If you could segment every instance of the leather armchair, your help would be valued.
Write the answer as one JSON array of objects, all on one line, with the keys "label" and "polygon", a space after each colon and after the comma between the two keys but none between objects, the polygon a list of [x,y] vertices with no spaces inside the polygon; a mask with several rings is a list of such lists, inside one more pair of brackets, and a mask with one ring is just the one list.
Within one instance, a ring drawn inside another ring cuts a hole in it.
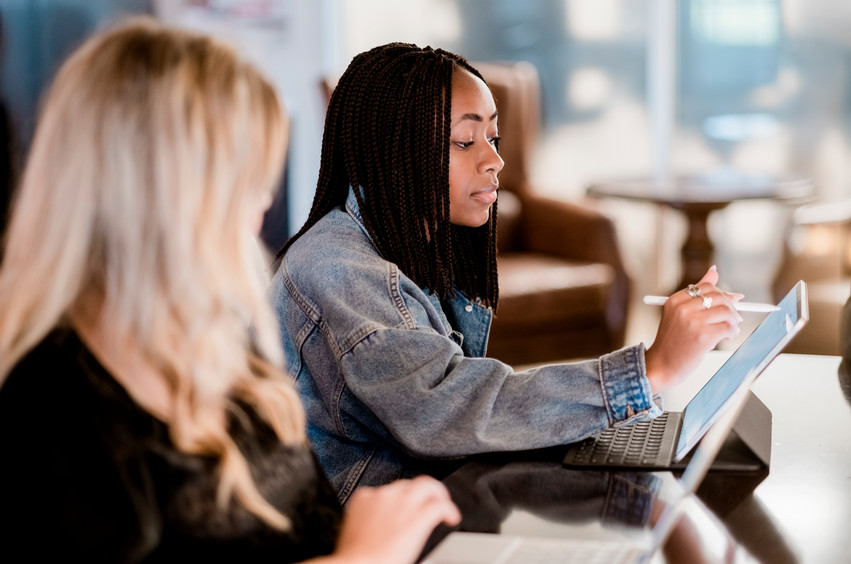
[{"label": "leather armchair", "polygon": [[631,282],[622,263],[614,225],[610,219],[591,207],[545,197],[535,192],[528,175],[532,152],[538,140],[540,124],[540,83],[536,69],[528,62],[510,63],[475,63],[494,93],[499,114],[500,151],[507,164],[500,175],[498,230],[498,254],[500,300],[491,332],[488,355],[514,365],[596,356],[623,347],[631,286]]}]

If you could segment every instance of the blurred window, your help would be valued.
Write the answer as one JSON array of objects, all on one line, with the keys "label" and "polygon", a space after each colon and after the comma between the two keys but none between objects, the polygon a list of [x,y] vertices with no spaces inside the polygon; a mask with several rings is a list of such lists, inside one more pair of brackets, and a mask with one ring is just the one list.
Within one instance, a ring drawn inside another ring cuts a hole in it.
[{"label": "blurred window", "polygon": [[657,5],[674,7],[676,31],[676,121],[670,158],[673,169],[690,173],[725,166],[769,173],[799,172],[814,176],[824,198],[845,197],[851,190],[851,160],[849,156],[849,85],[849,37],[843,24],[851,19],[851,4],[829,0],[530,0],[412,0],[401,4],[392,0],[338,0],[343,30],[343,61],[375,45],[391,41],[405,41],[442,47],[461,53],[473,61],[526,60],[538,67],[542,82],[544,133],[534,172],[544,189],[570,198],[582,194],[589,180],[602,176],[648,174],[653,160],[650,143],[654,119],[649,115],[647,57],[652,26],[649,21]]}]

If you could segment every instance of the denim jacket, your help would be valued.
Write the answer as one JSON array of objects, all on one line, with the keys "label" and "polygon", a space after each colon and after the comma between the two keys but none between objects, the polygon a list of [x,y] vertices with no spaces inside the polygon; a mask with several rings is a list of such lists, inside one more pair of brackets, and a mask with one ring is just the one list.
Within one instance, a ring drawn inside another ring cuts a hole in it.
[{"label": "denim jacket", "polygon": [[340,499],[345,502],[356,486],[381,484],[423,472],[427,459],[445,459],[486,452],[525,450],[575,442],[606,427],[660,414],[645,374],[643,345],[625,348],[594,360],[540,367],[520,372],[497,360],[484,357],[493,311],[458,292],[447,304],[413,282],[397,266],[381,257],[367,234],[352,191],[345,206],[332,210],[290,247],[273,278],[269,293],[279,320],[287,366],[297,380],[308,418],[308,435]]}]

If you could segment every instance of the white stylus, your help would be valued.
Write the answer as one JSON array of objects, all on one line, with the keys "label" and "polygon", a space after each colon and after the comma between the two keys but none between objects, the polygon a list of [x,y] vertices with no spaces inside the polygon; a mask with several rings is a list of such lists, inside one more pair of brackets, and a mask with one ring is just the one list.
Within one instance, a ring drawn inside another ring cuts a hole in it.
[{"label": "white stylus", "polygon": [[[737,311],[756,312],[770,312],[781,309],[777,306],[772,304],[748,302],[733,302]],[[668,297],[662,296],[647,295],[643,297],[643,302],[648,305],[654,305],[661,306],[667,301]]]}]

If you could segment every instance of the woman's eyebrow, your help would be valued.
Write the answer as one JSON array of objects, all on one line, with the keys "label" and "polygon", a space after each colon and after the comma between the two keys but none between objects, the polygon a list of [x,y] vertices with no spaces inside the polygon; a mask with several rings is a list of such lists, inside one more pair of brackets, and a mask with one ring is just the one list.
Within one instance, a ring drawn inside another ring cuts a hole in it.
[{"label": "woman's eyebrow", "polygon": [[[470,120],[478,122],[483,122],[484,120],[481,115],[474,113],[465,113],[459,118],[458,122],[466,120]],[[498,112],[494,112],[490,117],[488,121],[494,121],[498,116]]]}]

